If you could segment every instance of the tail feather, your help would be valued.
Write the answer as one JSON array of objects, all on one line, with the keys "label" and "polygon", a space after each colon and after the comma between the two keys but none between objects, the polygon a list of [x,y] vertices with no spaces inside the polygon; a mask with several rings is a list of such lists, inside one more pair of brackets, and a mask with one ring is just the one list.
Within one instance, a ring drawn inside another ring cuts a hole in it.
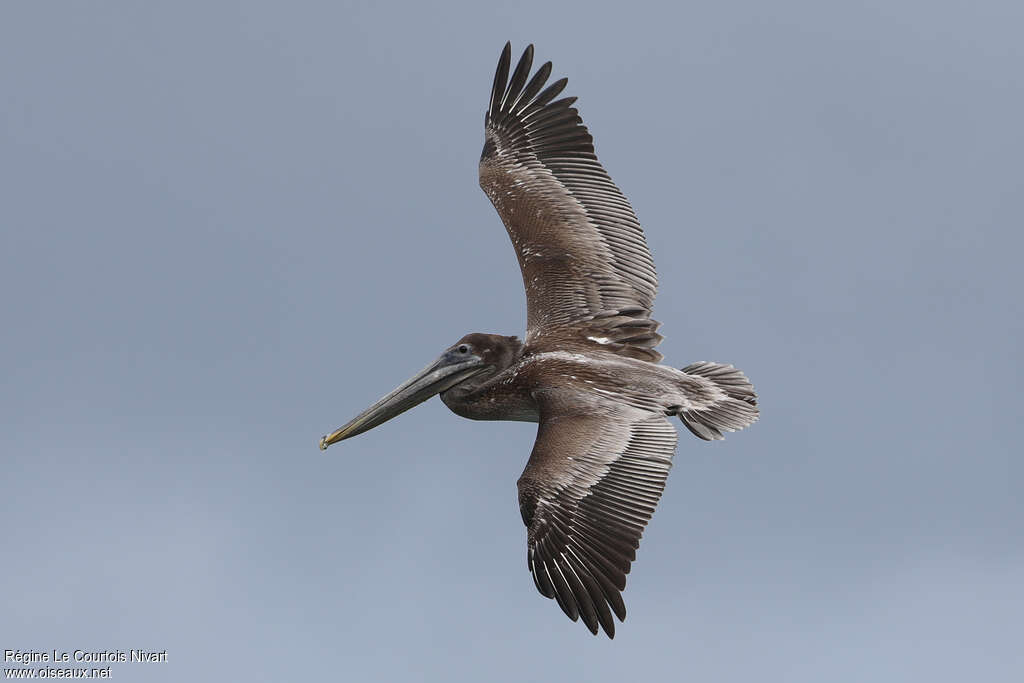
[{"label": "tail feather", "polygon": [[685,425],[695,436],[705,440],[719,440],[724,438],[722,432],[738,431],[750,425],[758,419],[757,397],[753,386],[744,374],[734,366],[704,361],[685,366],[681,371],[694,378],[699,378],[696,387],[687,387],[688,405],[680,406],[678,414]]}]

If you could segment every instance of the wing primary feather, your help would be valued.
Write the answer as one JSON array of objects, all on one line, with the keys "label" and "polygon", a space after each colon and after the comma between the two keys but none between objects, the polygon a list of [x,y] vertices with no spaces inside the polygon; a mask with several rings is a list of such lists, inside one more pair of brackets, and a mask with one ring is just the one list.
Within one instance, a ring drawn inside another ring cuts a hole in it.
[{"label": "wing primary feather", "polygon": [[534,97],[540,90],[550,75],[552,68],[552,64],[549,60],[540,67],[524,90],[510,107],[513,112],[519,110],[521,105],[529,104]]},{"label": "wing primary feather", "polygon": [[550,579],[542,561],[540,568],[538,570],[535,554],[531,548],[529,555],[529,567],[534,578],[536,587],[541,594],[548,598],[555,598],[555,590],[551,583]]},{"label": "wing primary feather", "polygon": [[564,556],[588,592],[598,621],[610,638],[614,638],[614,622],[606,600],[603,589],[589,566],[580,559],[573,549],[568,547],[568,554]]},{"label": "wing primary feather", "polygon": [[528,117],[530,112],[542,109],[558,95],[562,92],[567,85],[568,79],[564,77],[555,81],[533,100],[528,109],[524,111],[524,122]]},{"label": "wing primary feather", "polygon": [[580,533],[580,540],[574,539],[572,544],[576,552],[582,553],[586,558],[590,566],[598,573],[604,576],[620,591],[624,589],[626,584],[626,572],[628,572],[628,560],[625,564],[627,568],[623,570],[622,566],[617,566],[604,556],[608,551],[594,541],[592,537]]},{"label": "wing primary feather", "polygon": [[502,111],[514,111],[514,108],[508,106],[511,102],[515,100],[526,82],[532,64],[534,49],[531,43],[525,49],[520,59],[512,76],[507,89],[502,99],[501,108]]},{"label": "wing primary feather", "polygon": [[546,559],[544,568],[548,569],[548,574],[556,590],[556,594],[555,598],[565,614],[573,621],[577,621],[579,617],[579,613],[575,598],[567,580],[558,563],[551,559],[549,564],[553,566],[554,571],[552,572]]},{"label": "wing primary feather", "polygon": [[511,44],[509,40],[505,45],[501,54],[495,75],[491,95],[491,100],[488,112],[488,120],[493,120],[500,111],[500,104],[504,93],[509,71],[511,58]]},{"label": "wing primary feather", "polygon": [[621,596],[621,592],[625,587],[625,575],[621,575],[621,584],[614,582],[602,571],[600,560],[579,543],[575,543],[569,550],[586,565],[599,584],[607,602],[621,621],[625,619],[626,612],[624,602]]},{"label": "wing primary feather", "polygon": [[598,617],[592,597],[579,573],[563,552],[560,556],[561,561],[556,564],[566,578],[575,597],[580,616],[585,624],[592,633],[596,635],[598,631]]}]

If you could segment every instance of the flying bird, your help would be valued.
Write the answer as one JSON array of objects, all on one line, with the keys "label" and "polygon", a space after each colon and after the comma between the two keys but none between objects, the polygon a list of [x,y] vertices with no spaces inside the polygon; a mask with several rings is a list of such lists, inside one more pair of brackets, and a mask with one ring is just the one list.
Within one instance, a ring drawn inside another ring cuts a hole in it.
[{"label": "flying bird", "polygon": [[321,449],[375,427],[437,394],[454,413],[470,419],[538,422],[535,445],[518,483],[518,502],[527,533],[527,566],[541,595],[554,599],[572,621],[581,619],[591,632],[615,636],[614,614],[621,622],[627,612],[621,595],[643,531],[664,489],[678,437],[668,418],[677,417],[697,438],[715,441],[758,420],[757,396],[747,377],[731,365],[700,361],[679,369],[661,364],[659,323],[650,317],[658,283],[650,251],[633,209],[596,158],[592,139],[570,97],[556,99],[568,84],[565,77],[546,85],[553,68],[547,61],[531,76],[534,48],[528,45],[510,78],[511,46],[506,43],[500,57],[485,118],[485,140],[479,164],[479,183],[499,213],[514,246],[526,290],[527,322],[526,338],[479,333],[467,334],[443,352],[438,359],[342,427],[320,440]]}]

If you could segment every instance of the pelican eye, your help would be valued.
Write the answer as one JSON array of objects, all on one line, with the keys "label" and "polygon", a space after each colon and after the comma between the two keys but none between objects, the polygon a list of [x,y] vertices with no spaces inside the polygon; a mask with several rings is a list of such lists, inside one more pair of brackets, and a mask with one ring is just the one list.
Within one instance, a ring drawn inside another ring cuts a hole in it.
[{"label": "pelican eye", "polygon": [[460,344],[457,348],[458,353],[463,354],[465,354],[469,352],[469,346],[465,344]]}]

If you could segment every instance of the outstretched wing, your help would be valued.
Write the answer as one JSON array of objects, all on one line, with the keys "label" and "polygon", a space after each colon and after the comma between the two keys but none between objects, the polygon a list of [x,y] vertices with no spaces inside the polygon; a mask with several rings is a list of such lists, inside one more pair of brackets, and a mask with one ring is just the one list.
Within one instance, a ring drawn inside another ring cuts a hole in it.
[{"label": "outstretched wing", "polygon": [[626,613],[621,594],[642,533],[663,491],[677,439],[676,430],[659,414],[610,402],[589,405],[586,414],[562,414],[542,406],[538,435],[531,457],[518,483],[520,509],[528,531],[528,565],[540,593],[555,600],[572,621],[581,618],[592,633],[597,634],[599,624],[610,638],[614,636],[613,612],[622,622]]},{"label": "outstretched wing", "polygon": [[527,300],[527,342],[537,346],[549,338],[560,346],[600,344],[607,350],[644,360],[659,361],[662,355],[652,349],[663,339],[656,331],[660,324],[650,318],[657,287],[655,268],[640,225],[630,205],[597,159],[592,138],[573,105],[575,97],[554,100],[567,84],[565,77],[544,88],[552,68],[548,61],[527,82],[533,59],[533,45],[527,47],[509,81],[511,46],[506,44],[498,65],[485,122],[485,142],[479,166],[480,185],[492,201],[507,228],[522,270]]}]

